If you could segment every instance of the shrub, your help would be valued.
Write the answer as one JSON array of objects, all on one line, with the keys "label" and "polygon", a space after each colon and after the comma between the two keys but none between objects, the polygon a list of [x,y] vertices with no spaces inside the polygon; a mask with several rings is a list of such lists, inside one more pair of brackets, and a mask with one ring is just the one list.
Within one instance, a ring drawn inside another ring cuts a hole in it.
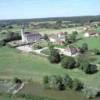
[{"label": "shrub", "polygon": [[45,88],[49,88],[49,77],[48,76],[44,76],[43,81],[43,83]]},{"label": "shrub", "polygon": [[84,87],[84,89],[82,91],[85,96],[90,99],[93,98],[97,97],[99,92],[98,90],[94,90],[94,89],[88,87]]},{"label": "shrub", "polygon": [[87,43],[83,43],[82,45],[82,49],[85,51],[89,50],[88,49],[88,44]]},{"label": "shrub", "polygon": [[23,83],[22,82],[22,80],[16,77],[14,80],[14,83],[19,84]]},{"label": "shrub", "polygon": [[54,49],[53,48],[50,52],[49,61],[52,63],[58,63],[62,60],[61,59],[60,55],[58,51]]},{"label": "shrub", "polygon": [[62,67],[64,68],[71,69],[75,67],[76,62],[74,58],[70,57],[67,57],[67,56],[63,58],[61,62]]},{"label": "shrub", "polygon": [[0,41],[0,46],[5,46],[6,44],[7,43],[3,40]]},{"label": "shrub", "polygon": [[95,56],[96,55],[100,55],[100,50],[96,49],[94,49]]},{"label": "shrub", "polygon": [[68,88],[72,88],[72,82],[73,82],[70,76],[66,74],[63,78],[63,83],[67,89],[68,86]]},{"label": "shrub", "polygon": [[73,80],[72,89],[76,91],[79,91],[83,89],[83,85],[78,79],[74,79],[76,80]]},{"label": "shrub", "polygon": [[89,64],[86,66],[84,66],[83,71],[87,74],[92,74],[96,72],[97,72],[97,66],[95,65]]}]

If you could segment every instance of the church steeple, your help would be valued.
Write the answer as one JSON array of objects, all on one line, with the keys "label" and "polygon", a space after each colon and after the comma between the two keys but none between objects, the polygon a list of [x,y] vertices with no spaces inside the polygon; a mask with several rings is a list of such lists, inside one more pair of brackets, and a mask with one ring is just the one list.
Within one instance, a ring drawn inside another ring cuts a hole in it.
[{"label": "church steeple", "polygon": [[24,30],[24,26],[22,26],[21,29],[21,34],[22,42],[25,42]]}]

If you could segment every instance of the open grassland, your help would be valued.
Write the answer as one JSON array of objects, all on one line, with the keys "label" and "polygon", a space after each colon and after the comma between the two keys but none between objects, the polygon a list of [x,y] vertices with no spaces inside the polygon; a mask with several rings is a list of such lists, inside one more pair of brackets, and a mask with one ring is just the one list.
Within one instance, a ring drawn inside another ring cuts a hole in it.
[{"label": "open grassland", "polygon": [[[88,38],[83,38],[75,43],[73,44],[75,45],[81,47],[83,43],[87,43],[88,45],[89,50],[92,50],[96,49],[100,50],[100,37],[92,37]],[[96,59],[95,63],[100,63],[100,55],[96,55],[94,56]]]},{"label": "open grassland", "polygon": [[[33,32],[36,31],[42,34],[49,34],[61,32],[66,32],[71,33],[73,31],[79,31],[79,32],[83,30],[83,28],[81,27],[75,27],[71,28],[64,28],[58,29],[54,29],[40,28],[41,29],[28,28],[24,29],[27,31]],[[21,29],[21,27],[15,27],[11,29],[5,29],[5,30],[13,32],[18,32],[19,33]],[[2,29],[2,31],[3,31],[3,30]]]},{"label": "open grassland", "polygon": [[90,50],[91,49],[100,49],[100,37],[91,37],[89,38],[83,38],[75,43],[75,45],[82,46],[82,43],[87,43]]},{"label": "open grassland", "polygon": [[37,81],[41,82],[42,79],[44,75],[65,75],[63,74],[67,73],[73,78],[77,78],[81,80],[86,84],[92,87],[98,87],[99,89],[100,85],[100,80],[99,75],[100,77],[100,71],[99,71],[95,74],[91,75],[87,75],[83,72],[77,69],[69,70],[64,69],[59,65],[61,64],[50,64],[47,59],[44,58],[36,55],[24,53],[20,52],[15,49],[10,48],[6,47],[2,47],[1,49],[0,47],[0,78],[3,79],[13,79],[14,77],[18,77],[20,78],[29,80],[32,79],[35,81]]}]

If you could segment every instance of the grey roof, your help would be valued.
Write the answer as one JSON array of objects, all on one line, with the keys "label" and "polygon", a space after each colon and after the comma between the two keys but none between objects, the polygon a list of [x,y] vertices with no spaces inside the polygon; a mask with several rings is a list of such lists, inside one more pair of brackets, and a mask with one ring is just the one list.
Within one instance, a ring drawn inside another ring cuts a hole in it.
[{"label": "grey roof", "polygon": [[24,34],[28,41],[31,42],[37,41],[41,39],[42,37],[42,35],[38,33],[34,32],[34,33],[29,32],[25,32]]}]

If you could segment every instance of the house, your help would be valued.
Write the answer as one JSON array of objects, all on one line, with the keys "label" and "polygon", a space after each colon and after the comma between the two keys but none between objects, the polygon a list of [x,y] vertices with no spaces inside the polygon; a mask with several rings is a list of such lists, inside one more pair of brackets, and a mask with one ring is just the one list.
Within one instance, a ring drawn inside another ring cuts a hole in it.
[{"label": "house", "polygon": [[68,47],[64,49],[63,54],[65,55],[74,57],[78,55],[79,53],[79,49],[71,45],[69,46]]},{"label": "house", "polygon": [[60,45],[64,44],[65,40],[65,33],[63,32],[58,33],[49,35],[49,38],[50,42],[51,42],[55,44],[60,44]]},{"label": "house", "polygon": [[84,37],[91,37],[98,36],[98,33],[94,32],[96,31],[89,30],[91,31],[88,31],[84,33]]},{"label": "house", "polygon": [[22,28],[21,31],[22,42],[29,43],[35,42],[40,40],[42,38],[41,34],[40,34],[37,32],[32,32],[34,33],[28,32],[24,32],[24,28]]}]

